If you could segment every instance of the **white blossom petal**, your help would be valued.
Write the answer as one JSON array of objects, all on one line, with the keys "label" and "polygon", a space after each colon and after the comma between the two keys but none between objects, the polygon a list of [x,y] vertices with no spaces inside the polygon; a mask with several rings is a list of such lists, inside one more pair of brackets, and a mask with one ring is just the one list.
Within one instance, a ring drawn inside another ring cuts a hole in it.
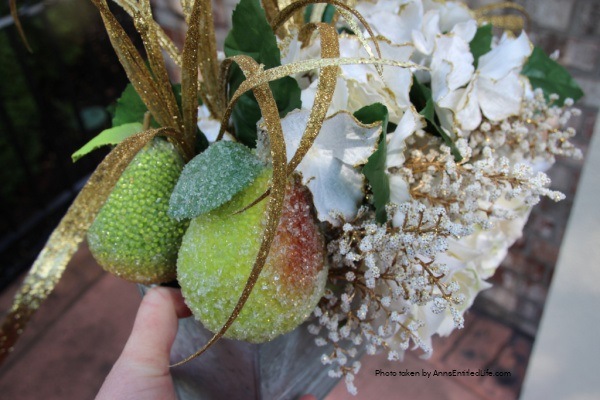
[{"label": "white blossom petal", "polygon": [[[331,115],[339,111],[346,110],[349,96],[346,83],[342,77],[337,77],[336,86],[333,94],[332,101],[327,111],[327,115]],[[302,107],[305,109],[312,109],[316,95],[319,80],[315,80],[305,89],[301,91],[301,97]]]},{"label": "white blossom petal", "polygon": [[519,69],[523,66],[532,51],[532,46],[525,32],[522,32],[520,36],[516,39],[508,36],[505,32],[499,44],[489,52],[479,58],[478,69],[481,75],[494,80],[500,80],[514,70]]},{"label": "white blossom petal", "polygon": [[459,89],[453,92],[450,92],[439,104],[440,107],[448,108],[454,111],[455,115],[455,119],[460,128],[466,130],[473,130],[480,124],[482,119],[481,112],[478,102],[477,88],[476,81],[472,81],[465,89]]},{"label": "white blossom petal", "polygon": [[351,166],[358,166],[366,163],[368,159],[376,149],[376,144],[381,132],[381,126],[368,127],[361,124],[350,114],[341,112],[325,120],[320,133],[315,141],[314,146],[328,152],[332,156]]},{"label": "white blossom petal", "polygon": [[[340,222],[331,217],[331,211],[340,211],[346,220],[351,220],[356,214],[358,206],[363,198],[364,176],[354,167],[366,162],[376,149],[376,145],[381,130],[380,126],[368,127],[358,123],[349,113],[341,112],[325,120],[323,124],[319,135],[297,168],[302,176],[303,183],[308,187],[312,194],[315,207],[319,219],[336,225]],[[286,144],[287,157],[289,162],[298,148],[310,115],[310,110],[296,110],[288,114],[282,121],[282,127]]]},{"label": "white blossom petal", "polygon": [[440,36],[436,41],[436,50],[434,53],[431,64],[431,83],[433,100],[437,102],[444,98],[450,92],[456,90],[468,83],[473,75],[473,57],[470,51],[469,44],[464,40],[457,36]]},{"label": "white blossom petal", "polygon": [[[411,200],[409,186],[405,179],[401,176],[396,174],[389,174],[390,192],[390,202],[397,205]],[[400,212],[396,214],[401,214]]]},{"label": "white blossom petal", "polygon": [[478,28],[477,23],[474,19],[470,19],[470,20],[456,24],[452,29],[452,33],[459,37],[467,43],[470,43],[474,37],[476,33]]},{"label": "white blossom petal", "polygon": [[426,13],[423,18],[423,22],[421,30],[413,30],[412,35],[413,43],[416,49],[421,53],[427,55],[432,54],[434,49],[436,36],[441,33],[439,26],[440,18],[439,11],[433,10]]},{"label": "white blossom petal", "polygon": [[[221,122],[212,118],[208,109],[205,105],[198,106],[198,121],[197,125],[200,130],[205,136],[210,143],[214,142],[217,138],[220,130]],[[226,131],[223,139],[231,141],[234,138]]]},{"label": "white blossom petal", "polygon": [[317,212],[317,216],[320,221],[327,221],[338,227],[339,222],[331,217],[331,212],[336,211],[341,213],[346,220],[352,220],[356,215],[358,207],[364,196],[363,188],[364,184],[364,176],[355,169],[343,163],[336,158],[323,155],[318,162],[303,162],[297,167],[302,176],[303,184],[307,186],[313,195],[313,203]]},{"label": "white blossom petal", "polygon": [[418,129],[421,128],[421,120],[412,109],[410,109],[404,113],[404,114],[398,125],[393,133],[388,134],[387,152],[386,161],[386,168],[401,167],[404,163],[405,159],[404,152],[406,148],[405,140]]},{"label": "white blossom petal", "polygon": [[477,97],[483,114],[489,119],[493,121],[499,121],[519,113],[521,108],[521,101],[523,97],[524,88],[520,81],[518,72],[514,72],[497,81],[481,76],[478,81],[478,90]]}]

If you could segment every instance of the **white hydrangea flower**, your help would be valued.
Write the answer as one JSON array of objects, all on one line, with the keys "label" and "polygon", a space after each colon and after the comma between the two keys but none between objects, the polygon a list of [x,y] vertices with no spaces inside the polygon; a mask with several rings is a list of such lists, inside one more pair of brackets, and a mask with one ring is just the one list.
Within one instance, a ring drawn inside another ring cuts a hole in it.
[{"label": "white hydrangea flower", "polygon": [[[532,46],[524,31],[519,37],[513,38],[508,35],[504,34],[498,45],[479,59],[478,67],[466,88],[459,88],[454,90],[449,86],[445,89],[441,87],[436,89],[440,92],[448,92],[443,96],[439,96],[437,103],[441,107],[453,110],[458,127],[469,131],[475,129],[481,122],[483,113],[489,120],[498,121],[519,113],[524,93],[524,86],[519,73],[532,51]],[[445,84],[440,82],[441,86]]]},{"label": "white hydrangea flower", "polygon": [[[507,200],[502,197],[496,201],[496,207],[504,209],[510,212],[513,216],[512,218],[497,220],[490,229],[486,230],[478,229],[472,234],[458,239],[448,239],[450,249],[455,249],[448,252],[452,255],[455,254],[462,255],[467,248],[478,253],[476,257],[472,257],[473,265],[477,273],[483,279],[487,279],[491,277],[507,254],[509,249],[522,234],[523,228],[528,219],[531,210],[531,206],[526,205],[522,199],[516,198],[511,200]],[[457,251],[458,246],[462,246],[462,253]]]},{"label": "white hydrangea flower", "polygon": [[[333,212],[339,212],[347,220],[353,219],[364,196],[364,177],[358,167],[365,164],[376,149],[376,144],[381,132],[381,126],[370,127],[361,124],[349,113],[340,112],[325,120],[318,136],[313,145],[296,169],[302,176],[303,184],[307,186],[313,195],[313,201],[319,220],[329,222],[334,225],[339,225],[339,221],[332,217]],[[286,143],[287,158],[289,162],[298,148],[310,115],[310,110],[296,110],[288,114],[281,122]]]},{"label": "white hydrangea flower", "polygon": [[448,97],[451,97],[469,83],[472,78],[474,70],[473,63],[473,57],[470,52],[469,43],[463,38],[457,35],[447,35],[436,38],[436,44],[430,67],[431,69],[431,86],[433,99],[437,106],[437,110],[442,122],[442,126],[452,132],[453,125],[450,117],[443,114],[443,111],[438,108],[443,107]]}]

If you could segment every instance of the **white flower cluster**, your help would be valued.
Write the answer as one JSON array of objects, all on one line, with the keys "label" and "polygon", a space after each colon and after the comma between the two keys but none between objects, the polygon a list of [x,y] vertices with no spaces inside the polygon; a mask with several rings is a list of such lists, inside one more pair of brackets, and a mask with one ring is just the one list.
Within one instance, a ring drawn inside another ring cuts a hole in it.
[{"label": "white flower cluster", "polygon": [[[330,376],[345,376],[349,392],[356,393],[353,380],[359,364],[351,359],[365,350],[369,355],[383,349],[391,360],[402,359],[404,351],[413,346],[430,355],[432,334],[446,335],[463,325],[463,315],[480,291],[491,286],[484,280],[490,278],[522,230],[531,209],[544,196],[559,201],[564,195],[549,189],[550,180],[544,172],[558,156],[581,157],[580,153],[569,141],[575,131],[562,128],[575,113],[569,100],[561,107],[553,106],[553,96],[548,103],[541,91],[532,89],[527,78],[520,74],[533,48],[525,32],[517,36],[506,34],[493,40],[491,49],[476,60],[469,47],[479,26],[469,9],[460,3],[425,0],[359,1],[356,6],[376,35],[375,39],[362,32],[372,47],[376,40],[384,59],[416,63],[425,68],[403,69],[385,66],[381,74],[369,64],[342,66],[327,120],[313,154],[302,161],[298,169],[313,195],[318,216],[327,228],[330,280],[337,289],[329,291],[314,312],[317,321],[308,330],[317,336],[316,345],[333,345],[333,352],[323,355],[323,364],[332,366]],[[368,158],[375,150],[372,131],[366,131],[356,120],[353,124],[347,114],[377,101],[384,104],[396,129],[387,133],[385,173],[390,185],[386,224],[377,221],[369,186],[356,160]],[[439,128],[454,144],[426,132],[429,124],[411,101],[411,87],[420,84],[429,87]],[[320,41],[316,39],[303,49],[297,41],[291,41],[289,51],[284,51],[284,63],[318,56]],[[368,57],[368,51],[356,35],[341,35],[340,52],[342,57]],[[300,76],[303,108],[310,109],[315,101],[318,74]],[[298,123],[303,110],[282,119],[285,138],[297,143],[305,124]],[[293,154],[296,148],[288,143],[288,152]]]},{"label": "white flower cluster", "polygon": [[[581,157],[581,153],[569,141],[576,132],[564,127],[571,116],[578,113],[569,99],[558,107],[557,96],[545,97],[541,90],[534,90],[522,72],[534,48],[525,33],[491,38],[490,48],[477,54],[470,46],[482,26],[467,7],[459,2],[427,0],[359,0],[354,6],[372,29],[339,36],[340,57],[370,58],[376,47],[384,59],[413,64],[410,69],[386,65],[378,69],[370,64],[342,65],[326,120],[316,140],[296,170],[312,194],[317,215],[327,234],[331,288],[313,313],[317,320],[309,328],[319,346],[330,345],[334,351],[323,355],[322,363],[332,366],[330,376],[345,377],[350,393],[357,392],[352,381],[361,364],[352,360],[363,351],[372,354],[383,348],[390,360],[402,359],[404,351],[413,345],[430,355],[432,334],[446,335],[463,325],[463,315],[490,278],[522,230],[531,209],[543,196],[559,201],[565,196],[549,189],[550,181],[544,172],[555,160],[555,156]],[[316,98],[319,81],[318,71],[295,76],[301,88],[302,109],[291,112],[281,120],[289,160],[296,153]],[[385,136],[384,164],[379,166],[379,188],[385,182],[388,199],[384,221],[375,203],[376,187],[365,178],[364,166],[377,151]],[[318,34],[308,43],[302,44],[296,36],[281,43],[282,64],[319,57],[321,44]],[[384,137],[380,127],[361,124],[352,113],[378,102],[386,107],[390,124]],[[268,154],[268,140],[259,133],[259,154]],[[340,18],[337,22],[340,31],[358,28]]]}]

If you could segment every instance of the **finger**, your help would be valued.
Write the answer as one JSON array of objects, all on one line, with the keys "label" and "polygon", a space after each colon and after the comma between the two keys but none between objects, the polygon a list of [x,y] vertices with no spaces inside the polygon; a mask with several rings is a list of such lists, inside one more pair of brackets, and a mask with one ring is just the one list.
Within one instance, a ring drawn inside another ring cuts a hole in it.
[{"label": "finger", "polygon": [[176,307],[176,311],[178,318],[184,318],[189,317],[193,314],[185,302],[180,289],[174,289],[170,291],[170,292],[173,297],[173,300]]},{"label": "finger", "polygon": [[169,364],[169,354],[177,332],[177,318],[188,315],[189,311],[182,298],[179,290],[162,287],[154,287],[147,292],[143,299],[137,314],[131,334],[121,356],[136,364],[142,364],[147,367],[160,369],[161,373]]},{"label": "finger", "polygon": [[176,399],[172,379],[169,372],[169,353],[177,332],[178,322],[178,316],[184,316],[189,312],[177,290],[167,288],[157,287],[149,290],[144,297],[140,305],[131,334],[121,355],[113,367],[95,400],[110,400],[120,398],[126,398],[150,400]]}]

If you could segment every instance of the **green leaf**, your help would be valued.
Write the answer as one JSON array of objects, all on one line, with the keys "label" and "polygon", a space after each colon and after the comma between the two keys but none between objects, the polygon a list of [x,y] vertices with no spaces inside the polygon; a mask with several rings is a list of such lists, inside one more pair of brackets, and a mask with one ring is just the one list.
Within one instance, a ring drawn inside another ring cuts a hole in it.
[{"label": "green leaf", "polygon": [[322,22],[329,23],[331,23],[335,14],[336,10],[335,6],[331,4],[327,4],[323,13],[322,18]]},{"label": "green leaf", "polygon": [[418,81],[416,77],[413,74],[413,83],[410,92],[410,97],[411,101],[415,106],[420,115],[424,117],[427,123],[426,131],[429,133],[442,138],[444,141],[450,148],[454,157],[457,162],[461,161],[462,157],[458,149],[454,143],[451,137],[446,134],[444,130],[440,127],[437,116],[435,112],[435,105],[432,96],[431,89]]},{"label": "green leaf", "polygon": [[570,98],[576,101],[584,95],[583,91],[567,70],[555,61],[548,57],[542,49],[536,46],[524,67],[521,73],[529,78],[531,85],[535,88],[541,88],[547,100],[551,94],[556,94],[560,97],[556,102],[557,106],[562,106],[566,98]]},{"label": "green leaf", "polygon": [[473,54],[474,60],[474,67],[477,68],[479,58],[483,55],[489,52],[491,48],[493,37],[492,24],[486,24],[478,28],[474,37],[469,44],[470,48],[470,52]]},{"label": "green leaf", "polygon": [[[241,0],[235,9],[232,16],[232,28],[225,40],[224,49],[227,57],[243,54],[250,56],[260,64],[264,65],[266,69],[281,65],[280,53],[275,35],[258,0]],[[243,143],[253,148],[256,144],[257,133],[256,124],[261,117],[260,109],[253,93],[245,93],[238,101],[232,115],[233,124],[237,138]],[[284,117],[289,111],[301,107],[300,89],[296,81],[291,76],[269,83],[277,104],[280,117]],[[244,73],[234,64],[229,77],[229,91],[230,97],[245,79]]]},{"label": "green leaf", "polygon": [[168,215],[178,220],[193,218],[217,208],[230,200],[236,194],[251,184],[265,167],[249,148],[237,142],[219,141],[210,145],[206,150],[195,157],[185,166],[175,187],[170,199]]},{"label": "green leaf", "polygon": [[305,8],[303,19],[304,19],[304,23],[309,23],[310,21],[310,20],[314,6],[314,4],[308,4]]},{"label": "green leaf", "polygon": [[[325,8],[321,17],[321,22],[331,23],[335,14],[336,10],[335,6],[331,4],[327,4]],[[305,8],[304,14],[303,19],[304,17],[304,23],[310,22],[314,7],[314,4],[308,4]]]},{"label": "green leaf", "polygon": [[[113,127],[133,122],[137,122],[142,123],[146,112],[148,111],[142,100],[131,84],[128,84],[117,101],[116,104],[109,107],[109,111],[113,116],[112,123]],[[181,84],[173,84],[172,88],[177,104],[181,110]],[[151,122],[151,127],[158,128],[159,126],[153,118]],[[197,103],[202,104],[200,97]]]},{"label": "green leaf", "polygon": [[[236,133],[236,137],[243,143],[250,147],[256,147],[257,133],[256,124],[262,116],[259,105],[252,93],[248,93],[240,97],[232,113],[233,125]],[[282,118],[289,112],[295,109],[301,108],[300,89],[296,81],[290,77],[286,77],[269,83],[277,104],[279,115]]]},{"label": "green leaf", "polygon": [[114,145],[120,143],[121,141],[134,134],[142,131],[143,127],[141,123],[135,122],[127,123],[119,126],[104,130],[99,134],[74,153],[71,155],[73,162],[75,162],[85,155],[98,148],[107,145]]},{"label": "green leaf", "polygon": [[389,179],[386,170],[387,146],[386,135],[389,116],[387,108],[382,103],[376,103],[363,107],[354,113],[354,117],[364,124],[370,124],[381,121],[382,131],[377,149],[369,158],[362,171],[371,186],[373,197],[373,202],[376,212],[376,220],[381,223],[385,223],[387,220],[385,205],[389,202],[390,196]]},{"label": "green leaf", "polygon": [[[113,127],[134,122],[143,123],[144,115],[148,110],[138,94],[130,83],[128,84],[118,100],[117,101],[114,116],[112,122]],[[156,128],[158,127],[157,123],[154,120],[152,126]]]}]

